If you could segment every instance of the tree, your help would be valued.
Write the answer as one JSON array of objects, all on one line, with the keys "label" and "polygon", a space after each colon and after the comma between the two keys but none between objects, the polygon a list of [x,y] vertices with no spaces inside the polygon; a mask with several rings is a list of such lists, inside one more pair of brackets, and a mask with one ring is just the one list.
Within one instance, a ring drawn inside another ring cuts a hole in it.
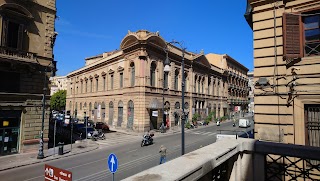
[{"label": "tree", "polygon": [[52,110],[57,110],[62,111],[60,110],[65,110],[66,102],[66,90],[59,90],[59,91],[52,95],[50,99],[50,106]]}]

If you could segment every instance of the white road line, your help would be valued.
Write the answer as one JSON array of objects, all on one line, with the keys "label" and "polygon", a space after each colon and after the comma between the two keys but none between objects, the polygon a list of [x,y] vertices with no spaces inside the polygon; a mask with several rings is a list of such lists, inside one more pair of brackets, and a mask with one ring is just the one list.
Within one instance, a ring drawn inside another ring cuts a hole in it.
[{"label": "white road line", "polygon": [[126,152],[129,153],[137,151],[137,149],[133,150]]}]

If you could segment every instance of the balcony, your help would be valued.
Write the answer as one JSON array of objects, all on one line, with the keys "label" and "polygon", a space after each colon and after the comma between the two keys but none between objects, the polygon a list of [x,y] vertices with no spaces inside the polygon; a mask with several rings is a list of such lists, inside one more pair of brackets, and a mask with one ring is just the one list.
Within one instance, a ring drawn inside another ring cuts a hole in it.
[{"label": "balcony", "polygon": [[11,48],[9,47],[0,46],[0,57],[3,58],[8,59],[12,59],[21,60],[29,62],[31,61],[32,62],[36,61],[37,57],[35,53],[28,52]]},{"label": "balcony", "polygon": [[320,180],[320,147],[315,147],[277,143],[257,141],[258,140],[239,138],[224,138],[212,144],[189,153],[168,162],[141,172],[125,179],[126,181],[137,180],[155,180],[159,181],[178,180],[198,180],[202,181],[207,180],[235,180],[258,181],[277,180]]}]

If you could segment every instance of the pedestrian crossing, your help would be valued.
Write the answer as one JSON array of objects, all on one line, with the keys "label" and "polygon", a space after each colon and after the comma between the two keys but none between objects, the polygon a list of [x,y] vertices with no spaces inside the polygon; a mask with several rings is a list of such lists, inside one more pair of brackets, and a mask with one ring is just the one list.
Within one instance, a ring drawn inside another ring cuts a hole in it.
[{"label": "pedestrian crossing", "polygon": [[218,133],[215,133],[207,131],[198,131],[190,130],[186,130],[185,133],[198,135],[209,136],[214,136]]},{"label": "pedestrian crossing", "polygon": [[137,141],[141,141],[142,137],[141,136],[125,134],[111,133],[107,133],[105,134],[106,138],[105,140],[101,140],[95,141],[101,146],[111,146],[123,144],[125,143]]}]

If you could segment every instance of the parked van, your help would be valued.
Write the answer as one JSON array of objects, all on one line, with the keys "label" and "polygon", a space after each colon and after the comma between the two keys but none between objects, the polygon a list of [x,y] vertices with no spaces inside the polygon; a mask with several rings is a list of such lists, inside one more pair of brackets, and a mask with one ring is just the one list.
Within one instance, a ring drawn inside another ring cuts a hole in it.
[{"label": "parked van", "polygon": [[242,128],[250,127],[250,120],[249,119],[245,119],[241,118],[243,119],[239,119],[239,127],[244,127]]}]

